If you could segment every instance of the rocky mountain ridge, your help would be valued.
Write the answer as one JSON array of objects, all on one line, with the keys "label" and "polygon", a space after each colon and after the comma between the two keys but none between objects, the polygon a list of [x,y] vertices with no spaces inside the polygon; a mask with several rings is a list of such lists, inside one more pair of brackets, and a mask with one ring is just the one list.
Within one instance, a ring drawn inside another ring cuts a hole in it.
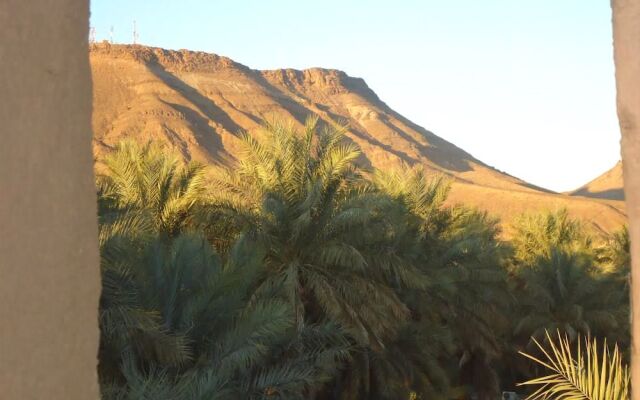
[{"label": "rocky mountain ridge", "polygon": [[361,162],[365,167],[392,168],[402,165],[421,165],[435,174],[444,174],[454,181],[449,201],[478,207],[498,216],[507,223],[521,212],[567,207],[572,214],[585,220],[597,230],[608,231],[615,229],[625,221],[623,202],[609,202],[552,193],[494,169],[453,144],[412,122],[387,106],[363,80],[334,69],[313,68],[304,70],[285,69],[260,71],[252,69],[228,58],[208,53],[183,50],[168,50],[137,45],[96,44],[91,48],[90,55],[94,88],[94,152],[97,160],[123,137],[134,137],[141,141],[152,140],[160,141],[177,150],[186,159],[195,159],[209,163],[231,163],[238,148],[237,133],[241,131],[258,134],[258,128],[265,119],[284,118],[300,126],[308,116],[317,115],[324,123],[348,124],[348,139],[359,145],[363,152]]}]

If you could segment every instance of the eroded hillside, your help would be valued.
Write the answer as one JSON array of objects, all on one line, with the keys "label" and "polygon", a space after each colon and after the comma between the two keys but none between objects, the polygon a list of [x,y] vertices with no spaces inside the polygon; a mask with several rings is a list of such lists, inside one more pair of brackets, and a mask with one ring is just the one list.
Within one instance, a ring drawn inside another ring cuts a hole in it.
[{"label": "eroded hillside", "polygon": [[434,173],[444,174],[455,180],[449,203],[464,203],[484,209],[508,222],[517,214],[527,211],[567,207],[572,215],[582,218],[598,230],[608,231],[618,228],[626,219],[621,202],[610,203],[548,192],[499,171],[476,159],[468,153],[405,118],[387,106],[362,79],[351,77],[341,71],[316,68],[301,71],[289,69],[263,71],[253,70],[228,58],[202,52],[176,51],[141,46],[100,44],[93,47],[90,54],[94,89],[94,153],[98,159],[123,137],[134,137],[141,141],[152,140],[162,141],[179,151],[185,159],[194,159],[210,163],[232,163],[238,148],[236,133],[243,130],[253,134],[265,119],[284,118],[301,125],[309,115],[318,115],[322,121],[349,124],[348,138],[359,145],[363,152],[361,163],[367,167],[390,168],[403,164],[423,166]]}]

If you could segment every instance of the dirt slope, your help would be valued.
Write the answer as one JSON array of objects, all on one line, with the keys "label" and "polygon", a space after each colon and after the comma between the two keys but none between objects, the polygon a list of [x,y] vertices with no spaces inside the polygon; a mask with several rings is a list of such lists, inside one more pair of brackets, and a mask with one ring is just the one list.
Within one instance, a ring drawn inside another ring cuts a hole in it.
[{"label": "dirt slope", "polygon": [[603,199],[616,200],[624,200],[624,189],[622,165],[620,160],[614,167],[583,186],[570,193],[571,195]]},{"label": "dirt slope", "polygon": [[492,168],[461,149],[401,116],[381,101],[362,79],[348,76],[343,71],[315,68],[301,71],[289,69],[263,71],[253,70],[230,59],[212,54],[184,50],[174,51],[141,46],[98,44],[90,52],[94,90],[94,151],[97,160],[123,137],[134,137],[144,141],[149,139],[161,141],[176,149],[187,159],[194,159],[212,163],[229,163],[237,149],[236,133],[242,130],[254,132],[264,118],[283,117],[302,123],[307,116],[317,114],[322,120],[346,123],[350,126],[348,137],[363,149],[363,165],[379,168],[419,164],[434,172],[450,176],[455,182],[449,202],[461,202],[484,209],[503,218],[507,222],[519,213],[530,210],[566,207],[576,216],[583,218],[599,230],[610,231],[625,221],[622,204],[611,204],[548,192]]}]

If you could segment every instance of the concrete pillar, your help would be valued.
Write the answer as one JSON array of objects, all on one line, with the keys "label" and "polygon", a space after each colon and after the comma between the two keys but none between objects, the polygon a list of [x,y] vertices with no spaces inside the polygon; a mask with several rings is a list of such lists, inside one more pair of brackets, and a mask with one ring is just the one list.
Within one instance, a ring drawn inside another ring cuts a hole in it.
[{"label": "concrete pillar", "polygon": [[100,290],[97,237],[96,207],[91,148],[91,80],[88,59],[88,0],[0,0],[0,176],[0,398],[10,400],[87,400],[99,398],[96,368],[99,336],[97,310]]},{"label": "concrete pillar", "polygon": [[612,0],[613,16],[614,55],[616,72],[617,104],[618,116],[622,137],[622,150],[623,172],[625,187],[625,195],[631,242],[632,269],[631,276],[632,332],[631,367],[633,392],[631,398],[640,400],[640,257],[640,0]]}]

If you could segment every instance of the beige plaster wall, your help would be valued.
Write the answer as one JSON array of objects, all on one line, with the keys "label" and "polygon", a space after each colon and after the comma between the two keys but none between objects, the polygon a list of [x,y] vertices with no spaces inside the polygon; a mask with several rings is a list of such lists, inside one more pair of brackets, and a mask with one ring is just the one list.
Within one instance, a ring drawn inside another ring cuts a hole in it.
[{"label": "beige plaster wall", "polygon": [[98,341],[97,308],[100,289],[98,259],[96,210],[90,141],[91,85],[87,49],[88,27],[88,0],[0,0],[0,399],[89,400],[98,398],[96,359]]},{"label": "beige plaster wall", "polygon": [[632,399],[640,399],[640,390],[637,389],[640,384],[640,201],[640,0],[612,0],[613,18],[614,56],[616,72],[617,106],[619,123],[622,136],[622,155],[627,213],[629,218],[629,227],[631,242],[632,270],[631,277],[632,286],[631,301],[633,307],[631,315],[632,321],[632,386],[636,388],[632,393]]}]

